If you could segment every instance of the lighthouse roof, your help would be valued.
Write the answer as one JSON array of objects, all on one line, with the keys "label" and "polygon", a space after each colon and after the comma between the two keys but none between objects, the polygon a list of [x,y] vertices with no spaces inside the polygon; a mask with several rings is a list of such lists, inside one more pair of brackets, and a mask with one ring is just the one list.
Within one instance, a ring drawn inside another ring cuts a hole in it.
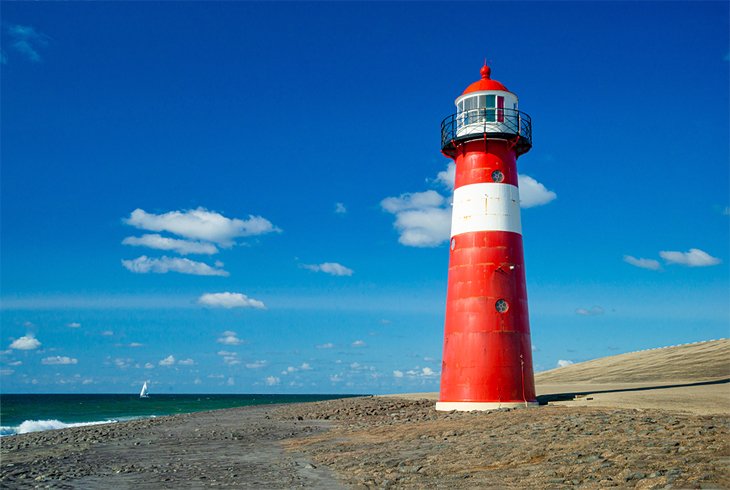
[{"label": "lighthouse roof", "polygon": [[481,79],[468,86],[462,94],[463,95],[474,92],[481,91],[496,90],[505,91],[509,91],[503,84],[490,78],[491,72],[491,68],[485,63],[480,71],[481,75]]}]

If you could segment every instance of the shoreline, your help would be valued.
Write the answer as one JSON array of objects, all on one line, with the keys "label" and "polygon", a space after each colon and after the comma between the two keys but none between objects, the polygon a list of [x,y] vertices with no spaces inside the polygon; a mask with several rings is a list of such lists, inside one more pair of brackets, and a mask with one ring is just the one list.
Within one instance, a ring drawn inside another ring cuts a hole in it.
[{"label": "shoreline", "polygon": [[667,410],[550,405],[527,409],[505,409],[489,412],[435,412],[432,400],[403,398],[396,395],[359,397],[315,402],[230,408],[3,437],[1,441],[0,488],[31,488],[37,485],[58,488],[156,488],[224,486],[238,488],[389,488],[414,488],[567,487],[602,488],[613,486],[636,488],[730,488],[730,415],[699,415]]}]

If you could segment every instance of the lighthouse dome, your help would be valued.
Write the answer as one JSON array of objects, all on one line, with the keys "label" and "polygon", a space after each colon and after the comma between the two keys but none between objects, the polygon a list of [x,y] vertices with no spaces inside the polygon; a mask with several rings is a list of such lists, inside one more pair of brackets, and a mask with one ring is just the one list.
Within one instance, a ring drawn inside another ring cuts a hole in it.
[{"label": "lighthouse dome", "polygon": [[509,92],[509,90],[501,83],[490,78],[491,70],[489,66],[485,63],[480,71],[481,75],[481,79],[473,83],[466,88],[462,94],[463,95],[474,92],[483,91],[504,91]]}]

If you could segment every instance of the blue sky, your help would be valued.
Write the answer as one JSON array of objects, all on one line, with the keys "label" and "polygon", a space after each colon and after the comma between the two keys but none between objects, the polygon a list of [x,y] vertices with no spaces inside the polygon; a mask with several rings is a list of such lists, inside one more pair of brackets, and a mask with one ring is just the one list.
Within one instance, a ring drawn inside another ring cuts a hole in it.
[{"label": "blue sky", "polygon": [[449,162],[439,151],[439,122],[455,111],[453,101],[478,75],[485,56],[494,76],[520,97],[520,108],[533,118],[534,149],[520,159],[523,228],[535,369],[640,349],[724,337],[730,328],[729,231],[729,15],[727,2],[353,3],[3,3],[1,72],[2,205],[0,378],[3,392],[128,392],[151,380],[152,392],[373,393],[438,390],[448,255]]}]

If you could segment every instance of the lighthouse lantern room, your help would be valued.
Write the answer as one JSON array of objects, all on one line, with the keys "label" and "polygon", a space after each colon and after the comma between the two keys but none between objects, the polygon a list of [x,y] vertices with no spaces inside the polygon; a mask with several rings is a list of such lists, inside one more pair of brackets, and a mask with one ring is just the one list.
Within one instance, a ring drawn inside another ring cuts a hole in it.
[{"label": "lighthouse lantern room", "polygon": [[532,148],[531,120],[528,115],[518,110],[518,97],[497,81],[491,79],[491,69],[485,64],[481,71],[481,79],[469,86],[456,100],[456,113],[443,120],[441,127],[442,153],[455,161],[455,174],[441,384],[437,410],[483,410],[537,404],[534,386],[518,189],[517,158]]}]

